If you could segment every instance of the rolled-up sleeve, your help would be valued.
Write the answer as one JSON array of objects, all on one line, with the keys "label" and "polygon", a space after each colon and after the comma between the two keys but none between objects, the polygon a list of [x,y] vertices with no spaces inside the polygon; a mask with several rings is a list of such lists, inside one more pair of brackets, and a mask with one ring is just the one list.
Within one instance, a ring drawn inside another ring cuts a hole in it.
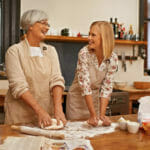
[{"label": "rolled-up sleeve", "polygon": [[56,51],[54,47],[53,48],[52,46],[50,55],[51,59],[50,57],[51,60],[52,74],[51,74],[49,86],[50,86],[50,92],[54,86],[61,86],[64,90],[65,86],[64,87],[65,82],[64,79],[61,73],[60,65],[58,56]]},{"label": "rolled-up sleeve", "polygon": [[100,97],[109,98],[111,95],[113,88],[113,82],[114,74],[116,73],[118,66],[118,58],[116,54],[113,54],[110,60],[110,63],[108,67],[108,70],[104,79],[102,83],[102,85],[100,91]]},{"label": "rolled-up sleeve", "polygon": [[6,71],[9,83],[9,88],[11,92],[13,97],[16,99],[18,98],[25,92],[29,89],[28,82],[27,84],[26,79],[23,71],[21,66],[21,62],[20,61],[18,52],[17,47],[13,46],[9,48],[6,53],[5,57]]}]

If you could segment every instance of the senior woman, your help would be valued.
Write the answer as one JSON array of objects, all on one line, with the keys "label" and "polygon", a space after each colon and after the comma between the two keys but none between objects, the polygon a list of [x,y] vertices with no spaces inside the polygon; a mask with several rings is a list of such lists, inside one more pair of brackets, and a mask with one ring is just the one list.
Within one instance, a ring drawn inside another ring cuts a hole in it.
[{"label": "senior woman", "polygon": [[111,123],[110,119],[106,115],[106,110],[112,91],[113,85],[112,85],[114,73],[116,72],[117,68],[118,60],[117,55],[113,52],[114,46],[114,35],[112,27],[108,22],[102,21],[96,21],[91,24],[88,39],[89,42],[87,46],[83,47],[80,51],[78,55],[77,69],[76,70],[75,77],[67,95],[67,103],[66,110],[68,119],[88,119],[88,123],[96,127],[100,118],[104,125],[110,125]]},{"label": "senior woman", "polygon": [[6,70],[9,83],[9,89],[5,99],[5,124],[27,124],[40,125],[46,126],[51,125],[51,117],[55,117],[58,121],[62,120],[65,125],[66,119],[62,107],[62,93],[64,89],[64,80],[62,76],[59,63],[58,56],[54,47],[46,44],[42,42],[48,30],[49,30],[48,17],[46,13],[40,10],[27,10],[23,15],[21,19],[21,23],[22,29],[26,31],[26,37],[24,40],[17,44],[12,45],[7,51],[5,59],[6,66]]}]

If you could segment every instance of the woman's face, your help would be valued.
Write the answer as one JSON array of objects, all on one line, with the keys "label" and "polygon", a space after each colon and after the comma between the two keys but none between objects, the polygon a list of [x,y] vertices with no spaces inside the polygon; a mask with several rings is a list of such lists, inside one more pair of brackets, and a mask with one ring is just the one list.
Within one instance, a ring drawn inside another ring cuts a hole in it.
[{"label": "woman's face", "polygon": [[95,49],[96,50],[100,48],[101,48],[101,39],[99,30],[97,26],[98,25],[95,25],[91,27],[89,32],[88,41],[90,50],[91,49]]},{"label": "woman's face", "polygon": [[31,32],[34,36],[36,38],[40,40],[43,40],[44,39],[46,34],[49,29],[49,25],[47,20],[44,20],[37,22],[33,25],[31,27]]}]

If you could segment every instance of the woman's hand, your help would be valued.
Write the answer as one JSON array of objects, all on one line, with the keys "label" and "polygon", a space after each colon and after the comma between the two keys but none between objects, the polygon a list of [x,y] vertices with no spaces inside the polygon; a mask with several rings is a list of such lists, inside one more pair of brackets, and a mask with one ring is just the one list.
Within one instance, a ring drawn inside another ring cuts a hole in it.
[{"label": "woman's hand", "polygon": [[63,88],[60,86],[56,86],[54,87],[53,87],[52,91],[53,93],[54,110],[54,114],[57,121],[58,126],[60,123],[60,119],[62,121],[65,126],[67,122],[67,121],[63,112],[62,103],[62,98]]},{"label": "woman's hand", "polygon": [[27,91],[21,95],[20,98],[33,109],[36,114],[37,114],[38,118],[38,123],[40,127],[43,126],[43,127],[51,125],[51,118],[49,114],[39,105],[37,101],[30,92],[31,91]]},{"label": "woman's hand", "polygon": [[67,121],[63,112],[62,111],[58,112],[59,111],[55,112],[55,117],[57,121],[58,126],[60,123],[60,119],[62,121],[65,126],[67,122]]},{"label": "woman's hand", "polygon": [[98,124],[98,117],[94,116],[91,116],[87,121],[87,123],[93,126],[97,126]]},{"label": "woman's hand", "polygon": [[103,122],[103,124],[101,125],[106,126],[110,126],[111,124],[111,119],[110,121],[109,117],[105,116],[100,116],[100,118]]},{"label": "woman's hand", "polygon": [[57,105],[57,108],[55,105],[55,109],[54,114],[57,121],[58,126],[60,123],[60,119],[62,121],[64,125],[66,125],[67,121],[63,112],[62,105]]},{"label": "woman's hand", "polygon": [[37,114],[38,114],[38,123],[40,127],[43,127],[50,126],[52,122],[51,119],[50,115],[44,110],[42,109],[40,109]]}]

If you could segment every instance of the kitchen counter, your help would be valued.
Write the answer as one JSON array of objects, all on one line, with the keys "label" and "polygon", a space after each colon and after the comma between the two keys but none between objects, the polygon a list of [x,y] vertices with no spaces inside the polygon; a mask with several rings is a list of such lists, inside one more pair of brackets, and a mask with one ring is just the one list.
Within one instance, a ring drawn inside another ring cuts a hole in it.
[{"label": "kitchen counter", "polygon": [[[150,89],[143,89],[145,90],[139,89],[135,89],[134,87],[130,86],[125,86],[124,88],[120,88],[115,86],[114,87],[115,90],[119,90],[124,91],[129,93],[129,114],[132,114],[132,109],[133,101],[136,101],[140,98],[144,96],[150,96]],[[0,89],[0,106],[3,106],[4,104],[4,98],[7,92],[7,89]],[[67,94],[67,92],[65,92],[64,91],[63,96],[66,96]]]},{"label": "kitchen counter", "polygon": [[[9,89],[0,89],[0,107],[4,106],[4,102],[5,96],[8,90]],[[67,92],[63,92],[63,96],[66,96],[67,94]]]},{"label": "kitchen counter", "polygon": [[139,98],[146,96],[150,96],[150,89],[137,89],[132,86],[124,86],[126,87],[121,88],[123,87],[114,87],[114,89],[124,91],[129,93],[129,114],[132,114],[132,109],[133,101],[137,101]]},{"label": "kitchen counter", "polygon": [[[144,134],[142,130],[141,130],[136,134],[131,134],[126,131],[120,131],[120,129],[116,129],[116,131],[112,133],[100,135],[92,138],[90,138],[91,143],[94,149],[95,150],[117,150],[115,149],[124,150],[130,150],[128,149],[134,150],[138,150],[136,149],[143,150],[149,150],[150,146],[150,136]],[[24,135],[19,133],[19,132],[11,130],[10,126],[6,125],[0,125],[0,133],[1,137],[0,139],[0,143],[2,143],[2,142],[6,137],[11,136],[20,136]],[[137,115],[133,115],[134,114],[130,115],[124,115],[123,117],[126,119],[133,121],[137,121]],[[119,116],[113,116],[111,117],[112,121],[116,121],[121,117]]]},{"label": "kitchen counter", "polygon": [[4,104],[4,99],[7,92],[7,89],[0,89],[0,106],[1,108]]}]

